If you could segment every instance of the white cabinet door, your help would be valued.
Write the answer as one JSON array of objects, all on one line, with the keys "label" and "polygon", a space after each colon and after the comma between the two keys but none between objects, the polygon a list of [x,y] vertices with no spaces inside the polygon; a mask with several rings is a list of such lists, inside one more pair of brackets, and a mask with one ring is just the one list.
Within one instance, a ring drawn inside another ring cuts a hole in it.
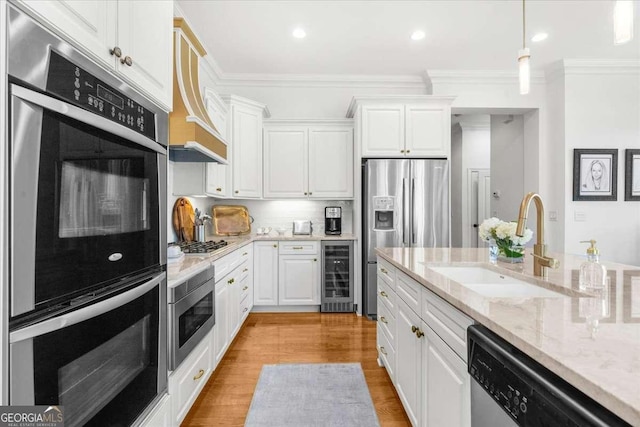
[{"label": "white cabinet door", "polygon": [[255,279],[254,284],[254,305],[278,305],[278,242],[274,241],[261,241],[259,242],[254,242],[254,275]]},{"label": "white cabinet door", "polygon": [[310,128],[309,134],[309,197],[318,199],[339,198],[353,198],[353,132],[351,128],[340,129],[324,128]]},{"label": "white cabinet door", "polygon": [[220,280],[215,286],[215,323],[214,327],[215,359],[215,365],[218,364],[224,355],[229,344],[229,336],[228,332],[229,328],[228,323],[229,291],[226,280]]},{"label": "white cabinet door", "polygon": [[390,104],[388,105],[366,105],[362,106],[361,114],[362,120],[362,157],[368,157],[395,156],[400,156],[404,155],[405,145],[405,106],[402,104]]},{"label": "white cabinet door", "polygon": [[124,65],[121,60],[116,60],[116,69],[124,76],[136,84],[142,89],[165,105],[171,107],[173,90],[172,68],[173,62],[172,52],[173,18],[173,3],[169,1],[122,1],[118,3],[118,32],[117,36],[118,44],[122,50],[122,60],[127,56],[132,59],[132,66]]},{"label": "white cabinet door", "polygon": [[467,371],[467,364],[433,331],[422,321],[422,330],[427,334],[422,344],[423,354],[422,368],[423,400],[422,425],[430,427],[446,426],[455,427],[467,427],[471,426],[470,413],[470,377]]},{"label": "white cabinet door", "polygon": [[222,198],[226,197],[226,166],[214,163],[192,163],[172,162],[173,174],[173,180],[172,193],[176,196],[194,196],[215,197]]},{"label": "white cabinet door", "polygon": [[308,195],[308,161],[309,155],[307,142],[308,138],[307,128],[265,128],[264,135],[264,198],[302,198]]},{"label": "white cabinet door", "polygon": [[171,416],[171,403],[170,396],[166,393],[163,397],[153,410],[152,412],[141,424],[142,427],[172,427]]},{"label": "white cabinet door", "polygon": [[402,299],[398,298],[397,303],[396,330],[396,367],[395,382],[397,391],[408,417],[414,426],[420,426],[422,379],[421,371],[422,355],[422,342],[426,337],[418,338],[414,329],[421,327],[421,320]]},{"label": "white cabinet door", "polygon": [[206,163],[205,188],[205,193],[210,196],[221,198],[227,197],[226,168],[229,166],[215,163]]},{"label": "white cabinet door", "polygon": [[406,140],[405,147],[407,156],[414,156],[418,157],[431,156],[447,156],[450,143],[449,109],[441,106],[417,105],[406,105]]},{"label": "white cabinet door", "polygon": [[232,105],[232,134],[231,141],[233,153],[233,196],[243,198],[260,198],[262,194],[262,165],[263,161],[262,144],[262,110],[254,108]]},{"label": "white cabinet door", "polygon": [[226,280],[228,288],[228,305],[227,309],[228,313],[228,333],[230,342],[231,342],[239,330],[240,324],[240,291],[241,287],[239,277],[240,276],[237,270]]},{"label": "white cabinet door", "polygon": [[57,30],[73,41],[80,45],[89,55],[110,67],[114,67],[114,58],[108,51],[116,46],[116,28],[118,3],[116,1],[96,0],[81,1],[62,0],[58,1],[20,1],[24,6],[33,11],[44,21],[49,23]]},{"label": "white cabinet door", "polygon": [[319,272],[317,255],[280,255],[279,260],[279,276],[278,280],[279,300],[278,298],[279,305],[313,305],[320,304]]}]

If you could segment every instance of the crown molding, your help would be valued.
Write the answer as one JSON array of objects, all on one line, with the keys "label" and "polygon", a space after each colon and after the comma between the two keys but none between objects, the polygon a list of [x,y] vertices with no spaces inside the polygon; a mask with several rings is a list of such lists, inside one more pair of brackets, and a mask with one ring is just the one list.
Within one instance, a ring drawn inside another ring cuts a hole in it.
[{"label": "crown molding", "polygon": [[426,90],[426,85],[424,80],[421,76],[405,75],[355,75],[309,74],[264,74],[242,73],[222,73],[219,84],[223,86],[251,86],[274,87],[316,87],[349,88],[353,87],[362,88],[412,88]]},{"label": "crown molding", "polygon": [[[426,70],[425,73],[433,85],[438,84],[506,84],[510,85],[519,83],[519,77],[517,71],[505,70],[439,70]],[[545,84],[545,74],[541,71],[533,71],[531,74],[531,84]]]},{"label": "crown molding", "polygon": [[271,113],[266,105],[247,98],[231,94],[222,94],[218,96],[226,103],[230,105],[239,105],[247,107],[259,109],[263,111],[263,118],[267,118],[271,117]]},{"label": "crown molding", "polygon": [[640,60],[633,59],[627,60],[592,59],[565,59],[561,61],[565,75],[587,75],[591,74],[608,75],[617,75],[640,74]]}]

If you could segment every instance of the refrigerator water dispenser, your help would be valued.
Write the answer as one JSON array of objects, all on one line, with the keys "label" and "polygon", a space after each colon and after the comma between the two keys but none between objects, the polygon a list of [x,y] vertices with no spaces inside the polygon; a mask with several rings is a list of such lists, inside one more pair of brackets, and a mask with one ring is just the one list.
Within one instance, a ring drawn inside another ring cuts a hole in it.
[{"label": "refrigerator water dispenser", "polygon": [[394,197],[386,196],[373,196],[374,216],[374,230],[379,231],[394,231]]}]

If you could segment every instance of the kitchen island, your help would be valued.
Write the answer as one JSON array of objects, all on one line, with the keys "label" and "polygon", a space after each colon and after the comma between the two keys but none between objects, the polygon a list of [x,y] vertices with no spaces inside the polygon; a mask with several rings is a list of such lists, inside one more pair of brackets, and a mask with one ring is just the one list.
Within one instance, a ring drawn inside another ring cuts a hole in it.
[{"label": "kitchen island", "polygon": [[[599,322],[587,322],[584,311],[593,297],[578,290],[578,268],[585,258],[568,255],[549,254],[560,260],[560,269],[549,270],[548,279],[534,277],[532,257],[527,253],[523,264],[488,263],[488,250],[472,248],[442,249],[414,248],[378,248],[378,256],[477,322],[485,326],[560,377],[632,425],[640,425],[640,267],[604,262],[609,274],[609,295],[603,304]],[[483,296],[436,272],[430,268],[445,266],[479,266],[564,294],[565,298],[520,297],[511,298]]]}]

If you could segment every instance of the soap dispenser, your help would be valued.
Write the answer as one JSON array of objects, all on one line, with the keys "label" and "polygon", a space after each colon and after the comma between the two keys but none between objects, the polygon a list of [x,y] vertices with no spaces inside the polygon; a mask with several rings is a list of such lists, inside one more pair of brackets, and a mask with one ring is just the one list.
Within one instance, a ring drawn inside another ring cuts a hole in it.
[{"label": "soap dispenser", "polygon": [[605,267],[599,263],[599,252],[595,245],[596,241],[592,239],[588,241],[581,241],[581,243],[590,243],[590,246],[587,250],[587,260],[581,264],[579,272],[579,289],[582,291],[602,291],[605,287],[606,283],[605,283],[607,272]]}]

